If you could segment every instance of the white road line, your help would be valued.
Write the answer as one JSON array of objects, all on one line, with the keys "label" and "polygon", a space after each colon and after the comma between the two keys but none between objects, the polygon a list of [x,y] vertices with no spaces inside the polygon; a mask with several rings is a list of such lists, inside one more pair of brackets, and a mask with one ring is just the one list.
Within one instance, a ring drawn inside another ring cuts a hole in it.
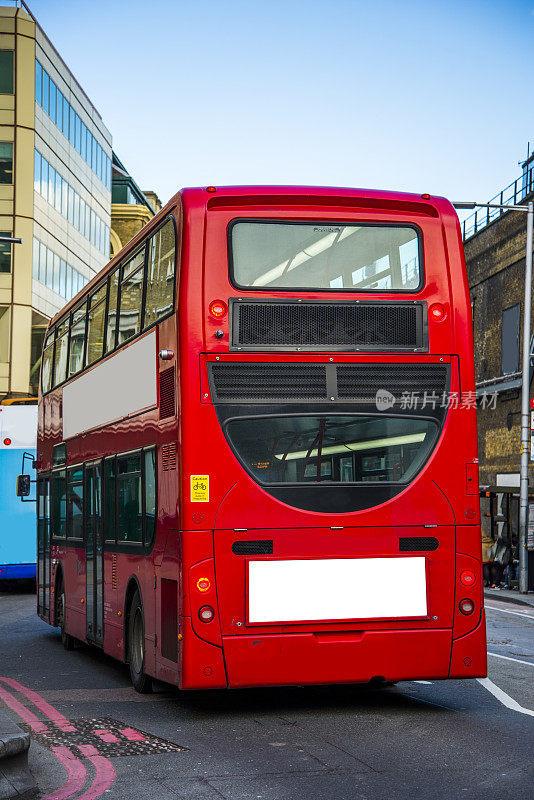
[{"label": "white road line", "polygon": [[496,685],[488,678],[477,678],[478,682],[485,688],[505,706],[510,709],[527,715],[534,716],[534,711],[523,707]]},{"label": "white road line", "polygon": [[511,657],[499,654],[493,653],[488,651],[488,655],[491,656],[507,660],[513,661],[517,663],[524,664],[529,666],[534,667],[534,663],[525,661]]},{"label": "white road line", "polygon": [[534,623],[534,615],[531,615],[526,612],[521,612],[502,609],[491,606],[486,605],[485,608],[488,609],[514,615],[528,619]]}]

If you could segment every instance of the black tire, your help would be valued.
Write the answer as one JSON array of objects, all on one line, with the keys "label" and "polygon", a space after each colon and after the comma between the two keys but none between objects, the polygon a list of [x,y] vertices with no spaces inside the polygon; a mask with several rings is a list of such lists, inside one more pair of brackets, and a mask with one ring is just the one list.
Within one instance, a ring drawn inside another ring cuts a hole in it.
[{"label": "black tire", "polygon": [[66,632],[65,611],[66,600],[64,584],[61,581],[57,598],[58,607],[57,608],[57,615],[56,617],[61,634],[61,639],[63,646],[66,651],[71,651],[75,649],[76,642],[75,638]]},{"label": "black tire", "polygon": [[136,591],[131,603],[128,624],[128,659],[132,684],[136,691],[142,694],[152,692],[152,678],[145,674],[145,644],[143,611],[139,593],[140,592]]}]

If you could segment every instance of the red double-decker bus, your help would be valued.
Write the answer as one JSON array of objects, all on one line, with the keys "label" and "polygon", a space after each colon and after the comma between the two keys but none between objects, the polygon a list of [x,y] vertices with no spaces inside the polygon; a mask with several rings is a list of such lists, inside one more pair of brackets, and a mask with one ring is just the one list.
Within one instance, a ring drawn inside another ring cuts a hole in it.
[{"label": "red double-decker bus", "polygon": [[485,627],[481,573],[476,418],[471,313],[458,218],[449,202],[436,196],[345,189],[286,187],[184,189],[51,321],[43,349],[38,440],[38,614],[60,628],[66,648],[84,640],[129,663],[133,684],[140,691],[149,690],[152,676],[186,689],[485,676],[486,670]]}]

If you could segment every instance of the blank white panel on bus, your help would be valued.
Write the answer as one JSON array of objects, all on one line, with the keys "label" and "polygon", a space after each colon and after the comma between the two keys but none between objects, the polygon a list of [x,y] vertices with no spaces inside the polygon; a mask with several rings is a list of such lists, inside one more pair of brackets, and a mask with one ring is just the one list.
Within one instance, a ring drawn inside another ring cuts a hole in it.
[{"label": "blank white panel on bus", "polygon": [[[12,450],[18,448],[35,449],[36,445],[37,431],[37,405],[14,405],[10,406],[0,406],[0,449],[7,449]],[[12,440],[8,446],[3,443],[5,439]]]},{"label": "blank white panel on bus", "polygon": [[65,386],[63,390],[63,439],[68,438],[93,428],[98,427],[157,404],[156,371],[156,332],[154,331],[125,349],[120,350],[110,358]]},{"label": "blank white panel on bus", "polygon": [[248,622],[253,623],[385,618],[427,617],[427,601],[425,557],[392,557],[381,558],[282,560],[270,561],[266,560],[250,561],[248,577]]}]

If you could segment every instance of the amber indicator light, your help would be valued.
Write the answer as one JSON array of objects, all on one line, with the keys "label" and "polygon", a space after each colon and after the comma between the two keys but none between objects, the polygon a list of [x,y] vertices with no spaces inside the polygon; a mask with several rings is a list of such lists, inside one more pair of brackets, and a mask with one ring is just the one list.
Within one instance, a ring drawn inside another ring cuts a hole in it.
[{"label": "amber indicator light", "polygon": [[199,592],[206,592],[210,589],[211,585],[210,579],[206,577],[202,577],[197,580],[196,584],[196,588],[197,588]]}]

